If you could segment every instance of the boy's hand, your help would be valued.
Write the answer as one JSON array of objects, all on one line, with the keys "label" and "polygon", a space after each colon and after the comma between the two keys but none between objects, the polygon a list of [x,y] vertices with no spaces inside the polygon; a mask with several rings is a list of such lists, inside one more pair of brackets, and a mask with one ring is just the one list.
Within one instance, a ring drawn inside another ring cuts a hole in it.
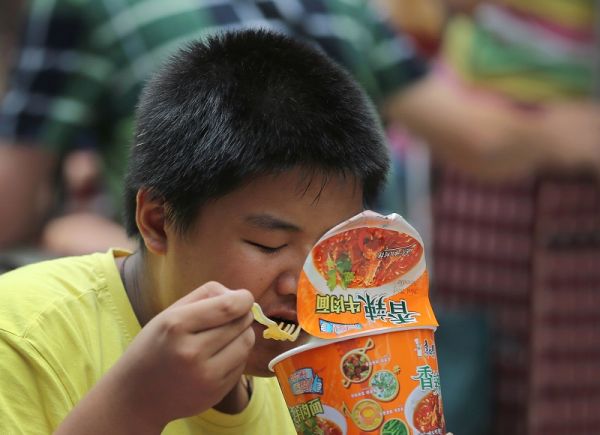
[{"label": "boy's hand", "polygon": [[[111,428],[110,433],[115,435],[114,427],[122,427],[125,433],[154,433],[159,433],[169,421],[199,413],[217,404],[239,382],[245,366],[247,357],[254,344],[254,333],[251,327],[253,320],[250,310],[253,302],[253,295],[245,290],[232,291],[217,283],[211,282],[198,288],[156,316],[143,328],[122,357],[72,412],[64,423],[74,419],[81,422],[92,415],[103,419],[104,428]],[[82,433],[109,433],[96,426],[93,432],[77,432]],[[88,420],[85,425],[91,429],[96,423]],[[75,429],[81,426],[65,425]]]},{"label": "boy's hand", "polygon": [[210,282],[192,292],[152,319],[135,339],[120,362],[124,382],[130,383],[129,394],[132,401],[142,413],[154,417],[162,415],[164,422],[199,413],[218,403],[239,381],[244,369],[247,357],[254,344],[254,333],[251,327],[253,320],[250,310],[253,302],[253,294],[244,290],[232,291],[215,282]]}]

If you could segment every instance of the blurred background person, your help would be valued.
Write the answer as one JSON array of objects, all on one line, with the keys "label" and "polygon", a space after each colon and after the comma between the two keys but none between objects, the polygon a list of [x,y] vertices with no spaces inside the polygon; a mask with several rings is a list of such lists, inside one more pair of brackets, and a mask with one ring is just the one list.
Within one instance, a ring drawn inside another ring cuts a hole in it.
[{"label": "blurred background person", "polygon": [[[425,74],[424,64],[415,55],[409,42],[391,32],[364,2],[340,2],[235,1],[187,2],[125,1],[117,5],[107,2],[73,2],[66,0],[51,2],[31,0],[8,90],[2,103],[0,115],[0,203],[4,204],[0,218],[0,247],[6,248],[26,243],[33,244],[50,253],[74,254],[106,249],[110,246],[131,246],[119,224],[121,180],[131,134],[132,116],[138,93],[145,79],[168,55],[187,41],[225,29],[258,26],[278,30],[310,41],[318,45],[347,68],[364,86],[375,103],[382,104],[384,96],[392,95]],[[54,182],[58,171],[65,174],[67,182],[57,194]],[[89,201],[100,192],[108,192],[113,202]]]},{"label": "blurred background person", "polygon": [[[279,30],[313,42],[321,47],[356,77],[388,119],[402,122],[423,135],[442,159],[481,174],[510,171],[516,163],[527,169],[551,162],[553,157],[541,159],[537,135],[546,135],[560,149],[563,138],[549,133],[553,126],[544,116],[529,117],[506,108],[483,104],[464,105],[458,92],[435,77],[426,77],[426,67],[407,38],[390,30],[364,0],[342,1],[318,1],[228,0],[192,3],[180,1],[166,2],[131,0],[118,3],[59,0],[53,2],[31,0],[8,90],[0,108],[0,203],[4,205],[0,218],[0,246],[5,247],[41,241],[41,248],[60,254],[73,254],[106,249],[109,245],[131,246],[119,224],[121,179],[131,133],[132,113],[140,87],[148,75],[169,53],[189,40],[226,28],[261,26]],[[108,192],[113,201],[87,202],[83,200],[66,203],[71,213],[64,215],[64,201],[59,203],[58,218],[48,222],[57,195],[53,178],[69,153],[76,149],[93,150],[100,156],[101,178],[93,169],[96,165],[93,157],[82,158],[87,168],[68,178],[76,181],[61,192]],[[571,146],[585,148],[596,139],[582,138],[581,143],[571,142]],[[527,154],[522,152],[517,136],[530,143]],[[580,151],[578,158],[590,162],[593,158]],[[590,120],[576,119],[584,127]]]},{"label": "blurred background person", "polygon": [[[590,140],[587,150],[574,145],[584,137],[599,137],[597,94],[599,81],[598,2],[591,0],[557,0],[429,1],[430,7],[450,14],[440,33],[440,50],[433,62],[434,74],[461,93],[465,104],[490,104],[510,107],[528,116],[547,116],[555,125],[546,132],[562,137],[563,147],[543,134],[538,136],[540,159],[554,155],[553,164],[531,168],[515,162],[510,171],[480,176],[435,157],[432,185],[433,233],[433,291],[439,304],[464,312],[469,309],[484,311],[493,326],[494,396],[493,434],[592,434],[597,432],[600,404],[600,334],[592,332],[600,329],[600,184],[595,163],[600,157],[600,146]],[[406,29],[406,11],[416,4],[408,1],[384,1],[394,22]],[[421,26],[414,29],[431,56],[431,39]],[[586,118],[592,122],[586,127],[576,120]],[[509,154],[499,153],[495,159],[511,158]],[[527,151],[525,140],[518,146]]]}]

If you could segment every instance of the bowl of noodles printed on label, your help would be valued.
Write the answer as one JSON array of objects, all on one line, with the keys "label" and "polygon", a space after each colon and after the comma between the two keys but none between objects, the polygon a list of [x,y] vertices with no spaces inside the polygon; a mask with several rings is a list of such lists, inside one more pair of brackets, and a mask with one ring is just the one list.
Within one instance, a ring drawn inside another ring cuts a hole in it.
[{"label": "bowl of noodles printed on label", "polygon": [[390,328],[408,328],[418,326],[438,326],[428,296],[429,286],[422,240],[417,232],[401,216],[394,214],[384,216],[371,211],[366,211],[359,214],[328,231],[315,245],[308,256],[298,279],[297,292],[297,307],[298,321],[304,331],[317,338],[333,338]]},{"label": "bowl of noodles printed on label", "polygon": [[377,370],[370,379],[369,384],[371,389],[370,392],[373,397],[382,402],[388,402],[396,398],[400,389],[400,385],[397,376],[397,374],[400,370],[398,366],[394,366],[393,370]]},{"label": "bowl of noodles printed on label", "polygon": [[363,347],[354,349],[346,353],[341,359],[340,364],[340,368],[343,378],[342,383],[344,387],[348,387],[352,383],[360,383],[368,379],[372,369],[372,365],[370,359],[366,353],[369,349],[373,348],[374,343],[372,339],[368,339],[366,343]]},{"label": "bowl of noodles printed on label", "polygon": [[412,430],[414,435],[445,435],[445,424],[441,396],[438,389],[424,390],[416,387],[409,395],[406,401],[405,410],[407,421]]},{"label": "bowl of noodles printed on label", "polygon": [[[333,230],[313,248],[304,265],[304,272],[317,291],[324,294],[342,295],[347,294],[364,294],[367,289],[371,296],[396,294],[411,284],[425,271],[425,259],[423,253],[423,245],[419,235],[407,223],[400,232],[395,228],[383,228],[380,220],[369,227],[364,218],[357,221],[358,228],[352,228],[352,222],[348,223],[338,232]],[[395,224],[401,218],[396,217]]]},{"label": "bowl of noodles printed on label", "polygon": [[397,418],[393,418],[383,423],[380,431],[380,435],[411,435],[410,429],[408,427],[405,421],[401,419]]},{"label": "bowl of noodles printed on label", "polygon": [[374,400],[370,399],[362,399],[355,404],[350,411],[345,403],[341,406],[344,412],[360,430],[367,432],[373,431],[380,427],[384,420],[384,412],[380,404]]},{"label": "bowl of noodles printed on label", "polygon": [[323,405],[323,413],[312,417],[304,421],[301,426],[297,428],[297,433],[300,435],[312,435],[316,434],[321,435],[347,435],[348,430],[346,420],[342,414],[331,406]]}]

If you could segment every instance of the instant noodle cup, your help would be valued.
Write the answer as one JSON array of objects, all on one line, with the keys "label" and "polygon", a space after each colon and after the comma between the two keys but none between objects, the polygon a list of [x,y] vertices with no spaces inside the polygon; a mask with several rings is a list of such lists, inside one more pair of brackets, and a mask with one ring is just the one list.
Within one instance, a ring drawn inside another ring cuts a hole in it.
[{"label": "instant noodle cup", "polygon": [[348,435],[369,433],[385,435],[441,435],[446,433],[441,401],[440,382],[434,336],[434,328],[408,329],[404,328],[363,333],[353,337],[334,340],[316,339],[283,354],[272,360],[269,366],[275,373],[298,434]]},{"label": "instant noodle cup", "polygon": [[385,216],[367,210],[331,229],[313,247],[304,264],[298,283],[297,306],[299,325],[312,337],[308,342],[275,358],[269,365],[276,375],[298,433],[336,435],[369,433],[387,435],[446,435],[442,408],[440,382],[434,336],[437,323],[428,296],[429,285],[422,239],[416,230],[397,214]]}]

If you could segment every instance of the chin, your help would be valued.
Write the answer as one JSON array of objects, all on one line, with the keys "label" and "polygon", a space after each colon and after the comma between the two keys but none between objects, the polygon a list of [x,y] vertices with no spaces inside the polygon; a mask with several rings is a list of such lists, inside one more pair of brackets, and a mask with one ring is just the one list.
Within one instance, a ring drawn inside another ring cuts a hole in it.
[{"label": "chin", "polygon": [[268,367],[269,362],[277,356],[306,342],[308,336],[304,333],[301,334],[297,341],[293,342],[285,341],[269,340],[262,338],[262,331],[260,336],[257,334],[256,342],[247,362],[246,366],[245,373],[250,375],[264,377],[271,377],[275,375]]}]

